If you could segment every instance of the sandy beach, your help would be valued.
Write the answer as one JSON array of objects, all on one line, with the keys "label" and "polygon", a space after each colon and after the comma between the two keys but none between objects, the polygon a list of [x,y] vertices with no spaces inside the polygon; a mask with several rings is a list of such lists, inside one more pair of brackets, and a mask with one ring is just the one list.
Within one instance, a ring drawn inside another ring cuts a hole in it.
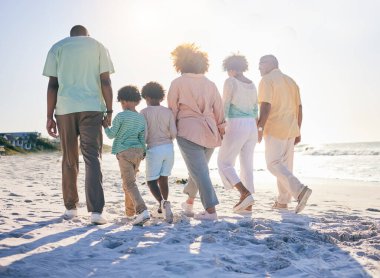
[{"label": "sandy beach", "polygon": [[[69,221],[63,220],[61,216],[64,210],[61,192],[61,160],[59,153],[0,157],[0,277],[227,277],[380,277],[380,182],[376,182],[315,178],[304,178],[303,182],[313,189],[309,204],[302,214],[297,215],[290,211],[278,211],[270,209],[276,193],[275,180],[265,170],[255,171],[256,201],[252,215],[240,215],[232,213],[232,208],[238,197],[237,192],[225,190],[218,181],[217,169],[210,169],[220,203],[218,208],[218,222],[201,222],[181,215],[180,204],[185,197],[182,193],[183,185],[174,183],[178,179],[187,177],[174,168],[170,183],[170,197],[175,216],[174,224],[168,224],[159,219],[152,219],[143,227],[132,227],[123,215],[124,207],[119,169],[115,157],[106,153],[103,159],[104,188],[106,198],[105,215],[110,223],[100,226],[90,225],[84,197],[84,162],[80,164],[79,188],[80,198],[79,218]],[[138,180],[139,187],[150,210],[156,209],[157,205],[144,182],[144,165],[142,165]],[[194,209],[201,210],[199,198]]]}]

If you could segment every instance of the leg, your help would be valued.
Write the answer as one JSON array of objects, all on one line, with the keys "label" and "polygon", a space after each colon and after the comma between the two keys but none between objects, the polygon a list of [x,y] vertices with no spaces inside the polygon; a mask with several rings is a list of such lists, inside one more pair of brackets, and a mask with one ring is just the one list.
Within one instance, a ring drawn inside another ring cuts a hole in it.
[{"label": "leg", "polygon": [[167,144],[160,147],[162,148],[162,152],[164,156],[161,169],[160,172],[160,178],[159,176],[158,182],[161,192],[162,196],[164,200],[168,200],[169,190],[168,182],[168,178],[171,174],[172,169],[174,164],[174,151],[173,144]]},{"label": "leg", "polygon": [[80,145],[85,163],[85,187],[87,206],[88,212],[93,212],[102,213],[105,201],[104,200],[104,194],[102,186],[102,173],[100,164],[103,140],[102,139],[102,134],[101,123],[104,115],[100,112],[80,112],[79,123]]},{"label": "leg", "polygon": [[[184,193],[188,195],[188,203],[191,204],[192,204],[194,200],[197,195],[198,191],[198,187],[194,180],[189,173],[189,175],[188,182],[183,191]],[[206,156],[207,164],[208,164],[210,160],[213,153],[213,149],[209,149],[209,151],[206,151],[205,156]]]},{"label": "leg", "polygon": [[79,133],[78,129],[77,116],[77,112],[72,114],[64,115],[58,115],[56,116],[61,143],[62,155],[63,155],[62,162],[62,190],[63,194],[64,204],[67,210],[75,209],[76,205],[79,201],[77,189],[77,177],[79,170],[78,138]]},{"label": "leg", "polygon": [[168,200],[169,189],[168,184],[168,177],[166,176],[160,176],[160,179],[159,177],[158,182],[162,196],[162,197],[164,200]]},{"label": "leg", "polygon": [[277,178],[278,193],[277,202],[282,205],[287,205],[291,200],[291,196],[288,191],[285,183],[286,181],[281,173],[281,171],[277,169],[278,166],[281,170],[282,159],[282,155],[284,147],[284,140],[277,140],[270,136],[265,136],[265,154],[267,166],[268,170]]},{"label": "leg", "polygon": [[143,156],[143,149],[129,149],[117,154],[117,156],[120,168],[121,175],[123,182],[123,189],[128,192],[135,206],[135,213],[139,214],[147,209],[144,201],[141,196],[136,183],[136,171]]},{"label": "leg", "polygon": [[240,128],[241,122],[237,119],[232,119],[227,122],[226,132],[223,139],[222,144],[219,150],[218,159],[217,161],[218,165],[218,170],[222,181],[226,189],[232,189],[236,184],[241,183],[240,177],[238,175],[235,169],[235,165],[236,159],[244,144],[246,140],[246,136],[245,131]]},{"label": "leg", "polygon": [[160,189],[157,182],[159,181],[157,180],[150,180],[152,181],[147,181],[147,183],[152,194],[159,203],[161,204],[161,202],[163,199]]},{"label": "leg", "polygon": [[131,217],[135,215],[136,214],[135,210],[135,206],[131,197],[128,191],[124,191],[125,193],[125,212],[127,216]]},{"label": "leg", "polygon": [[255,119],[252,119],[252,121],[247,121],[247,130],[250,130],[250,135],[248,140],[244,144],[241,149],[239,154],[240,164],[240,176],[242,183],[247,189],[250,193],[254,193],[254,180],[253,171],[254,167],[253,163],[254,153],[255,146],[257,142],[257,129]]},{"label": "leg", "polygon": [[209,175],[208,162],[207,158],[211,157],[213,149],[208,149],[180,137],[177,137],[177,141],[191,177],[193,179],[199,190],[202,203],[205,209],[210,213],[215,212],[215,206],[219,203],[210,179]]},{"label": "leg", "polygon": [[270,136],[265,136],[266,152],[266,158],[268,170],[277,177],[278,181],[279,191],[279,196],[277,201],[281,204],[286,204],[290,202],[292,196],[296,199],[301,192],[304,186],[298,180],[286,166],[284,162],[284,158],[289,151],[294,151],[294,144],[292,147],[287,140],[281,140],[274,138]]},{"label": "leg", "polygon": [[161,167],[162,169],[163,158],[161,150],[161,146],[157,146],[147,150],[146,155],[146,175],[147,183],[152,194],[159,203],[160,205],[163,198],[162,199],[162,194],[158,185],[158,181],[160,176]]}]

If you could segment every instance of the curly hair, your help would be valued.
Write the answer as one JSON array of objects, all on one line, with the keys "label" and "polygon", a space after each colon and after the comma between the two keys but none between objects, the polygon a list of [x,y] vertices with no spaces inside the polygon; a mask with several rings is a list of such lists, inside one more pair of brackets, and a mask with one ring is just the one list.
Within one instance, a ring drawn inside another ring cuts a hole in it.
[{"label": "curly hair", "polygon": [[126,101],[138,102],[141,100],[141,96],[139,90],[136,86],[130,85],[126,86],[125,86],[118,90],[118,94],[117,99],[119,102],[123,100]]},{"label": "curly hair", "polygon": [[181,73],[181,74],[185,73],[189,73],[202,74],[208,71],[209,63],[208,58],[208,54],[200,50],[198,46],[193,43],[188,43],[177,46],[171,53],[173,61],[173,65],[176,71]]},{"label": "curly hair", "polygon": [[233,70],[240,72],[244,72],[248,70],[248,63],[246,57],[242,55],[238,54],[232,54],[224,59],[223,62],[223,69],[224,71]]},{"label": "curly hair", "polygon": [[142,87],[141,94],[142,98],[146,99],[146,97],[150,97],[150,98],[158,100],[162,100],[163,99],[165,95],[165,91],[162,86],[162,85],[156,82],[149,82]]}]

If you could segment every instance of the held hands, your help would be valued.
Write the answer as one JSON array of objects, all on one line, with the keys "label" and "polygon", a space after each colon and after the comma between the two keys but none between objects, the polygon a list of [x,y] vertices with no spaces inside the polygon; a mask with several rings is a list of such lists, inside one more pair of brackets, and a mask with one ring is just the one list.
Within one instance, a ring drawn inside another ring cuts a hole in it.
[{"label": "held hands", "polygon": [[218,130],[222,139],[223,139],[223,137],[225,133],[225,128],[223,127],[218,127]]},{"label": "held hands", "polygon": [[296,145],[301,142],[301,135],[295,138],[294,146],[295,145]]},{"label": "held hands", "polygon": [[103,127],[106,128],[110,126],[111,126],[112,119],[112,115],[111,113],[107,113],[103,119],[102,124]]},{"label": "held hands", "polygon": [[46,128],[47,131],[50,136],[54,138],[58,138],[57,125],[54,119],[50,118],[51,119],[47,119]]},{"label": "held hands", "polygon": [[259,130],[258,133],[258,143],[261,143],[263,136],[263,130]]}]

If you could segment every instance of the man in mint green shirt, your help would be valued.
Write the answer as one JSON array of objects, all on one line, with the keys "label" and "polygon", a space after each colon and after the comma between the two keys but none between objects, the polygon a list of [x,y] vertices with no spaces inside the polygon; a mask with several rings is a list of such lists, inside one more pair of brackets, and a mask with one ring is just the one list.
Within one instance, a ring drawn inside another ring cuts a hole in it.
[{"label": "man in mint green shirt", "polygon": [[114,71],[113,65],[107,50],[101,43],[90,37],[86,28],[80,25],[75,25],[70,32],[70,36],[54,44],[47,55],[43,75],[49,77],[47,93],[47,122],[46,127],[50,136],[58,138],[57,127],[59,134],[63,156],[62,163],[62,181],[63,197],[66,210],[64,214],[64,219],[70,219],[77,216],[77,205],[79,201],[77,189],[77,176],[79,168],[78,137],[80,138],[80,145],[85,163],[86,174],[85,185],[87,208],[91,215],[91,222],[95,224],[105,224],[106,220],[101,215],[104,205],[104,195],[102,185],[102,174],[100,166],[102,143],[102,132],[101,128],[103,117],[106,112],[106,122],[111,123],[112,117],[112,90],[110,76]]}]

